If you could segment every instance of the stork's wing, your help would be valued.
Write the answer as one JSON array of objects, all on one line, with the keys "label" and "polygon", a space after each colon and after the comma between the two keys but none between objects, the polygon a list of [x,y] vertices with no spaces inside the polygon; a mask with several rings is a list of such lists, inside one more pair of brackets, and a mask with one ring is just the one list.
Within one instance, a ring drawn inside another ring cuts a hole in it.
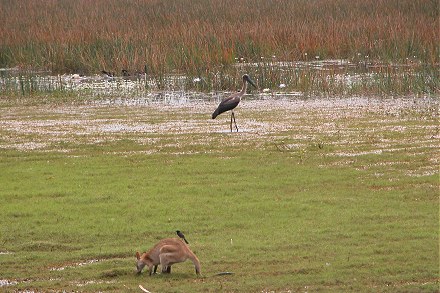
[{"label": "stork's wing", "polygon": [[217,108],[214,112],[212,116],[213,119],[222,113],[233,109],[239,104],[240,100],[240,96],[235,94],[222,100]]}]

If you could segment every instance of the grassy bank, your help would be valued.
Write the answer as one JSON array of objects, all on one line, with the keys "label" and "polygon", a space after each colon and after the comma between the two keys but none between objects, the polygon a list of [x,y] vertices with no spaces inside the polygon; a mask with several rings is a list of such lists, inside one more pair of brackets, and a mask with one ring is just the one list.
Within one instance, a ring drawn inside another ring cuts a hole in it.
[{"label": "grassy bank", "polygon": [[[38,291],[67,290],[118,292],[139,292],[138,283],[153,292],[234,292],[289,291],[382,292],[411,291],[438,292],[438,272],[438,102],[414,100],[298,100],[289,102],[273,99],[270,104],[264,100],[244,101],[237,116],[240,132],[229,135],[227,115],[211,121],[206,109],[215,105],[208,102],[183,105],[146,104],[133,106],[88,104],[31,104],[27,106],[9,104],[1,108],[0,175],[0,246],[1,278],[17,284],[1,288],[7,291],[30,289]],[[159,239],[173,236],[176,229],[184,231],[192,248],[201,260],[203,277],[197,278],[190,263],[175,265],[171,276],[135,276],[134,252],[147,250]],[[216,272],[233,271],[231,276],[212,277]]]}]

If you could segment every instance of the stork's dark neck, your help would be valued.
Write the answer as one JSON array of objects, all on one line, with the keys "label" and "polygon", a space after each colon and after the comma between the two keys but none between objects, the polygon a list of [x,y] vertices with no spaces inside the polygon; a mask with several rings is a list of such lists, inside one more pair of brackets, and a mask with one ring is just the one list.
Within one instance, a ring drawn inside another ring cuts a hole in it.
[{"label": "stork's dark neck", "polygon": [[247,88],[247,82],[243,77],[243,85],[241,90],[240,92],[243,96],[246,92]]}]

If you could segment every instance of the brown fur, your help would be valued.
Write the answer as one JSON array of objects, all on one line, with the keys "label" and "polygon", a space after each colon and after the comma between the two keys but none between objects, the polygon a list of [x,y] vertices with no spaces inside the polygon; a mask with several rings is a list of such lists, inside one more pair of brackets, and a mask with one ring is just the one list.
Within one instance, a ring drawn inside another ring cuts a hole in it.
[{"label": "brown fur", "polygon": [[167,238],[160,241],[152,248],[148,252],[144,252],[142,255],[138,252],[136,252],[137,264],[137,272],[140,274],[142,270],[146,265],[149,269],[150,276],[153,272],[153,267],[155,273],[158,265],[161,264],[162,268],[162,273],[171,273],[171,265],[178,263],[183,262],[189,259],[193,262],[197,275],[200,275],[200,263],[197,257],[184,242],[179,239],[175,238]]}]

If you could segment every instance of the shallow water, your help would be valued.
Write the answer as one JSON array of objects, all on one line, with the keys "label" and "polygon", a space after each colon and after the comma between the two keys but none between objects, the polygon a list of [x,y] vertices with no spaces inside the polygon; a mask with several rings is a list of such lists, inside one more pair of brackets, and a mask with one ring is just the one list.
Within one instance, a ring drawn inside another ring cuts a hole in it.
[{"label": "shallow water", "polygon": [[[202,135],[195,142],[205,144],[211,138],[211,134],[230,134],[230,113],[225,113],[213,120],[210,115],[216,107],[221,95],[207,98],[188,98],[184,103],[167,100],[155,100],[148,97],[142,98],[124,98],[92,100],[85,104],[71,105],[46,105],[27,107],[16,106],[0,108],[1,121],[0,126],[4,138],[0,143],[0,148],[24,150],[49,150],[54,148],[58,151],[63,151],[57,144],[68,142],[77,144],[79,140],[87,144],[121,139],[125,137],[136,140],[142,144],[157,144],[170,135]],[[438,100],[434,98],[380,98],[359,97],[355,98],[307,99],[292,98],[291,96],[247,95],[236,109],[236,119],[239,130],[237,141],[245,141],[251,139],[264,140],[264,136],[270,137],[279,136],[286,132],[301,130],[303,137],[298,133],[295,138],[306,143],[309,138],[340,132],[352,140],[353,133],[375,131],[403,132],[408,130],[398,124],[409,120],[420,119],[418,126],[433,133],[432,136],[437,137],[436,129],[432,122],[438,115]],[[342,129],[343,124],[359,122],[366,123],[365,119],[371,124],[375,125],[376,129]],[[395,127],[390,130],[388,123]],[[343,143],[343,137],[338,141]]]},{"label": "shallow water", "polygon": [[74,263],[68,265],[56,267],[50,268],[50,271],[62,271],[66,269],[72,268],[76,268],[85,266],[103,261],[104,260],[92,259],[84,262],[80,262]]},{"label": "shallow water", "polygon": [[[421,64],[412,61],[402,64],[379,63],[364,59],[354,62],[342,59],[332,60],[317,60],[285,62],[272,60],[255,63],[237,63],[232,66],[236,72],[231,71],[230,75],[219,76],[213,72],[207,78],[201,77],[187,76],[180,74],[171,74],[164,76],[152,76],[141,73],[134,73],[130,76],[99,74],[86,75],[74,74],[68,74],[54,75],[49,72],[28,70],[24,71],[17,68],[0,68],[0,92],[20,92],[24,94],[32,91],[51,92],[56,91],[80,93],[84,93],[94,97],[137,97],[148,98],[152,100],[162,100],[177,103],[184,103],[190,99],[201,97],[200,91],[212,91],[221,88],[241,87],[241,82],[237,76],[244,72],[250,73],[260,88],[252,91],[265,94],[303,96],[304,92],[291,90],[297,88],[310,91],[325,91],[329,87],[342,92],[355,88],[364,87],[369,84],[385,88],[392,79],[405,79],[409,83],[419,84],[425,77],[426,73],[421,73],[417,71]],[[433,82],[438,84],[438,80]]]},{"label": "shallow water", "polygon": [[[281,89],[263,89],[253,90],[246,94],[235,111],[239,132],[230,132],[230,113],[225,113],[213,120],[210,116],[221,100],[231,92],[203,92],[185,89],[189,78],[182,75],[169,76],[167,80],[170,90],[157,90],[151,79],[146,76],[123,77],[64,75],[52,76],[47,73],[36,72],[30,77],[37,86],[61,87],[65,90],[76,92],[84,98],[72,103],[43,103],[25,107],[10,102],[7,107],[0,107],[0,129],[3,138],[0,142],[0,149],[15,149],[21,151],[52,151],[70,153],[74,147],[115,142],[125,140],[133,141],[142,146],[142,150],[119,152],[125,155],[136,153],[149,154],[161,152],[165,149],[172,154],[185,154],[201,152],[219,152],[221,148],[203,149],[208,146],[226,144],[230,146],[275,147],[271,141],[277,141],[276,148],[286,151],[299,153],[312,144],[320,145],[328,144],[336,149],[327,155],[344,159],[368,155],[379,155],[385,152],[402,151],[394,146],[405,144],[407,149],[414,153],[435,147],[439,139],[438,118],[439,96],[395,97],[346,96],[316,97],[299,92],[286,92]],[[319,71],[351,69],[340,76],[346,81],[351,82],[359,76],[365,76],[371,73],[361,73],[358,65],[345,60],[315,60],[308,62],[285,63],[273,62],[268,65],[280,68],[312,68]],[[18,70],[0,70],[0,85],[21,87],[23,77]],[[372,144],[364,138],[374,137],[381,133],[405,133],[403,141],[379,138]],[[414,138],[406,132],[422,133],[418,146],[413,146]],[[259,67],[260,63],[236,64],[242,68]],[[198,83],[200,79],[189,80]]]}]

